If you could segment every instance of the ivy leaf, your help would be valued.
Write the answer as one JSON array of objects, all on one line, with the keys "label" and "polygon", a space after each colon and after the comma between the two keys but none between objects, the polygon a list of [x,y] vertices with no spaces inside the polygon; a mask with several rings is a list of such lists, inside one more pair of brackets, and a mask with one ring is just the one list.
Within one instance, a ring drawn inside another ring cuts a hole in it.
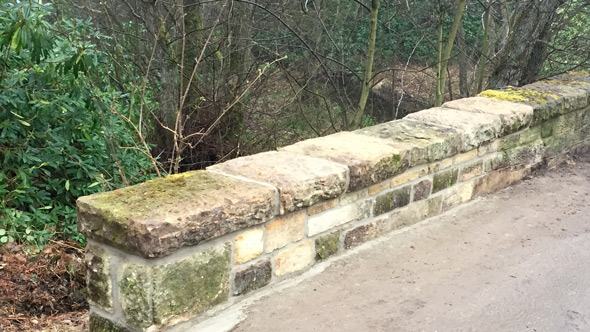
[{"label": "ivy leaf", "polygon": [[65,184],[65,187],[66,191],[69,191],[70,187],[70,183],[68,179]]}]

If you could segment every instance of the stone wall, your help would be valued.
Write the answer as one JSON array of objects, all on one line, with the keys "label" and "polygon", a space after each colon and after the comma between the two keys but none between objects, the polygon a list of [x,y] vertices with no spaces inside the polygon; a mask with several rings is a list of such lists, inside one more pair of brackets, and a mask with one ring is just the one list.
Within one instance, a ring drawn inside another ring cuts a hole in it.
[{"label": "stone wall", "polygon": [[444,106],[414,113],[403,119],[351,132],[345,132],[305,141],[273,151],[236,159],[200,171],[175,175],[119,190],[80,198],[78,202],[79,229],[90,238],[87,250],[88,296],[91,305],[90,331],[185,331],[216,309],[232,305],[250,293],[301,273],[313,265],[393,230],[410,225],[446,211],[479,195],[487,194],[517,182],[548,161],[572,149],[590,144],[590,79],[587,74],[571,74],[549,81],[538,82],[524,87],[484,92],[482,96],[448,102]]}]

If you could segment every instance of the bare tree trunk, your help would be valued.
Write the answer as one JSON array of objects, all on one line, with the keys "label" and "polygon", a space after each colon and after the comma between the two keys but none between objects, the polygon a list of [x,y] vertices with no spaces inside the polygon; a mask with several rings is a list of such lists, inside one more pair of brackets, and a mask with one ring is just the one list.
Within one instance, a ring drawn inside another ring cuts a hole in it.
[{"label": "bare tree trunk", "polygon": [[478,63],[477,74],[477,93],[483,92],[483,86],[486,67],[489,50],[490,14],[491,10],[491,4],[489,0],[488,0],[485,6],[484,16],[483,21],[483,35],[481,55],[480,59]]},{"label": "bare tree trunk", "polygon": [[[439,81],[439,88],[437,91],[435,101],[435,106],[441,106],[443,102],[444,92],[444,85],[446,81],[447,77],[447,69],[455,39],[466,7],[466,0],[459,0],[459,2],[451,28],[449,32],[445,46],[440,57],[441,61],[441,65],[439,67],[439,74],[437,77]],[[442,25],[438,28],[442,31]],[[439,31],[439,37],[441,37],[441,33]]]},{"label": "bare tree trunk", "polygon": [[565,0],[523,0],[518,2],[510,21],[510,30],[504,47],[499,53],[494,62],[495,66],[490,79],[490,87],[497,88],[512,85],[518,86],[530,83],[537,79],[543,65],[547,51],[547,44],[551,36],[550,31],[551,26],[557,16],[557,9],[567,1]]},{"label": "bare tree trunk", "polygon": [[461,23],[459,30],[458,40],[459,52],[459,79],[460,95],[462,99],[470,96],[469,88],[468,78],[467,80],[469,62],[468,58],[466,54],[467,48],[464,29]]},{"label": "bare tree trunk", "polygon": [[365,65],[365,69],[362,89],[357,111],[353,120],[352,125],[354,127],[358,127],[362,125],[362,120],[370,91],[373,72],[373,67],[375,48],[377,29],[377,24],[379,4],[379,0],[371,0],[371,19],[370,38],[367,53],[367,60]]}]

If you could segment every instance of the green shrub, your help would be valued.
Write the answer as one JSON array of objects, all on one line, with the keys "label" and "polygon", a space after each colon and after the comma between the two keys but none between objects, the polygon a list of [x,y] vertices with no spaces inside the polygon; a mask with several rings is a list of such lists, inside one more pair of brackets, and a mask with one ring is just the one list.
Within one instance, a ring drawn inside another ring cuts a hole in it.
[{"label": "green shrub", "polygon": [[105,74],[108,69],[105,56],[95,48],[91,41],[97,38],[104,38],[93,29],[90,21],[70,20],[50,21],[51,6],[30,1],[8,1],[0,5],[0,244],[15,241],[42,244],[54,237],[85,242],[84,237],[77,233],[75,201],[78,197],[152,178],[150,160],[136,146],[135,132],[107,107],[115,106],[128,112],[129,107],[121,93],[90,79],[89,73]]}]

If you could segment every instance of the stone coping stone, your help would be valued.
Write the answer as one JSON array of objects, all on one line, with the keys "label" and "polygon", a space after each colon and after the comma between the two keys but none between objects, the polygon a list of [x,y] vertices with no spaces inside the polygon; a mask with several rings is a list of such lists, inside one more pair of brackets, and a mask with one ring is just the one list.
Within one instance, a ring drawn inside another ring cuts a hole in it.
[{"label": "stone coping stone", "polygon": [[462,144],[460,150],[462,152],[466,152],[475,149],[483,144],[491,141],[500,136],[502,131],[502,122],[499,115],[493,114],[471,112],[447,108],[437,107],[410,114],[405,119],[410,120],[419,121],[436,125],[449,127],[458,131],[461,135],[461,140]]},{"label": "stone coping stone", "polygon": [[77,202],[79,231],[90,238],[147,258],[166,256],[181,247],[199,244],[228,233],[265,222],[274,216],[278,202],[274,188],[205,171],[198,171],[173,175],[117,190],[79,198]]},{"label": "stone coping stone", "polygon": [[532,121],[534,112],[532,107],[528,105],[510,102],[496,99],[480,97],[472,97],[446,102],[442,107],[464,111],[478,113],[484,113],[499,116],[500,120],[502,124],[501,131],[502,136],[515,132],[529,125]]},{"label": "stone coping stone", "polygon": [[399,120],[389,122],[357,130],[353,133],[379,138],[391,142],[397,146],[402,146],[409,151],[410,167],[425,164],[452,156],[458,153],[461,146],[460,133],[454,129],[416,121]]},{"label": "stone coping stone", "polygon": [[272,151],[234,159],[208,168],[208,170],[245,178],[269,184],[277,188],[279,192],[280,206],[280,215],[310,206],[320,201],[336,198],[346,191],[347,187],[348,167],[328,160],[283,151],[279,152]]},{"label": "stone coping stone", "polygon": [[367,187],[401,173],[408,168],[408,150],[402,146],[395,147],[395,142],[349,132],[342,132],[332,135],[306,140],[280,149],[280,151],[286,151],[330,160],[348,166],[350,174],[350,180],[348,191],[355,191]]}]

